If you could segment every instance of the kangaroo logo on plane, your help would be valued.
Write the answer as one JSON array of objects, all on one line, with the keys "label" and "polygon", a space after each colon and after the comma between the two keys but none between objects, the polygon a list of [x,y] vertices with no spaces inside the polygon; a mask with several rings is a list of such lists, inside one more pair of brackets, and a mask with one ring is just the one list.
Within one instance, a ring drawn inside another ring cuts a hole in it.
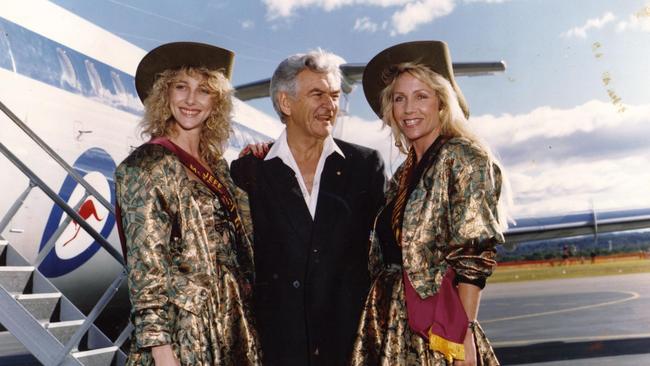
[{"label": "kangaroo logo on plane", "polygon": [[[58,228],[66,216],[59,206],[53,204],[39,247],[40,252],[50,240],[56,240],[54,248],[45,257],[39,268],[42,273],[49,277],[56,277],[64,275],[74,270],[83,264],[95,254],[101,247],[92,237],[79,227],[77,223],[71,221],[60,234],[54,237]],[[110,199],[111,204],[115,205],[115,189],[113,176],[116,166],[112,158],[105,150],[96,147],[87,150],[76,160],[73,166],[77,173],[97,189],[100,194]],[[92,197],[86,197],[78,210],[79,215],[104,237],[108,237],[115,225],[115,217],[103,206]],[[83,198],[84,189],[69,174],[64,181],[58,193],[67,203],[73,207]]]}]

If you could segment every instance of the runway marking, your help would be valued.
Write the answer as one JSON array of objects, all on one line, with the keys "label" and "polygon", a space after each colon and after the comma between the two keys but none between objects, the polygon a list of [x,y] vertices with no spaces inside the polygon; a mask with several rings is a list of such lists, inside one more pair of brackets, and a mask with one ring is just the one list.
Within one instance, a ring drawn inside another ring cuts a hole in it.
[{"label": "runway marking", "polygon": [[601,341],[606,341],[630,339],[641,338],[650,338],[650,333],[641,333],[637,334],[608,335],[600,336],[593,336],[571,337],[536,339],[512,341],[490,342],[493,347],[499,347],[522,346],[542,343],[561,342],[578,342]]},{"label": "runway marking", "polygon": [[637,292],[625,291],[611,291],[617,293],[623,293],[631,296],[623,299],[611,301],[595,304],[576,307],[557,310],[544,312],[527,314],[515,316],[492,319],[484,320],[479,321],[482,324],[486,324],[509,320],[515,320],[536,317],[549,315],[569,312],[582,310],[612,305],[637,299],[641,296]]}]

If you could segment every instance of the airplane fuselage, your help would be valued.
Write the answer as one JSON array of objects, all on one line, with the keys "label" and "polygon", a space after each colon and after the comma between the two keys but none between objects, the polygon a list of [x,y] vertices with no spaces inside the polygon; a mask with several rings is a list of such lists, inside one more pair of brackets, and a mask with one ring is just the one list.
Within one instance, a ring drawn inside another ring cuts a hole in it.
[{"label": "airplane fuselage", "polygon": [[[36,9],[60,20],[59,28],[49,28],[46,23],[28,16],[26,5],[0,9],[0,101],[95,188],[111,204],[115,203],[113,176],[115,168],[133,148],[143,143],[138,126],[144,110],[135,90],[133,72],[145,52],[51,3],[44,2]],[[82,308],[90,308],[122,267],[92,238],[74,222],[65,222],[67,215],[36,187],[30,192],[9,224],[0,234],[24,256],[38,267],[65,295]],[[15,124],[4,115],[0,113],[0,141],[65,201],[71,206],[98,232],[119,250],[114,216],[94,197],[84,197],[85,190]],[[280,122],[235,99],[233,131],[225,157],[230,160],[248,143],[273,139],[281,128]],[[4,157],[0,157],[0,169],[3,181],[0,196],[0,221],[29,185],[29,179]],[[73,35],[56,33],[64,25],[77,30]],[[40,253],[49,241],[54,241],[54,248],[46,253]],[[100,45],[87,46],[83,39],[93,40]]]}]

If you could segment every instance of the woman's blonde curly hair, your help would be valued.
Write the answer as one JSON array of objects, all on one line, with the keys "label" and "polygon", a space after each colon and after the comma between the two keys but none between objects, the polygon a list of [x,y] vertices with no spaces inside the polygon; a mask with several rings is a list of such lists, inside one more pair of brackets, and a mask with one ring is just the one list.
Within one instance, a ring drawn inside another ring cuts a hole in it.
[{"label": "woman's blonde curly hair", "polygon": [[141,123],[142,135],[152,138],[173,136],[174,121],[169,104],[169,87],[178,80],[180,75],[186,74],[190,76],[200,75],[204,77],[204,82],[212,97],[212,109],[202,128],[199,145],[200,156],[210,165],[214,165],[218,159],[222,157],[227,142],[232,131],[231,118],[233,107],[232,97],[233,89],[230,82],[224,75],[221,70],[211,70],[204,67],[185,67],[177,70],[166,70],[159,74],[148,96],[144,101],[145,111],[144,117]]}]

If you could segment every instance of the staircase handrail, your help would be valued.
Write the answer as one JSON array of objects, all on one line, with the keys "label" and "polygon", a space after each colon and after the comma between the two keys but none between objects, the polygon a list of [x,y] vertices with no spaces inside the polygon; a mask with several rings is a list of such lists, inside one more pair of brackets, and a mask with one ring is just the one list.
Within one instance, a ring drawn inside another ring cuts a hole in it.
[{"label": "staircase handrail", "polygon": [[81,185],[99,201],[110,213],[115,214],[115,210],[112,204],[105,199],[101,194],[84,179],[59,155],[21,120],[0,100],[0,110],[22,130],[42,149],[62,167],[77,183]]}]

